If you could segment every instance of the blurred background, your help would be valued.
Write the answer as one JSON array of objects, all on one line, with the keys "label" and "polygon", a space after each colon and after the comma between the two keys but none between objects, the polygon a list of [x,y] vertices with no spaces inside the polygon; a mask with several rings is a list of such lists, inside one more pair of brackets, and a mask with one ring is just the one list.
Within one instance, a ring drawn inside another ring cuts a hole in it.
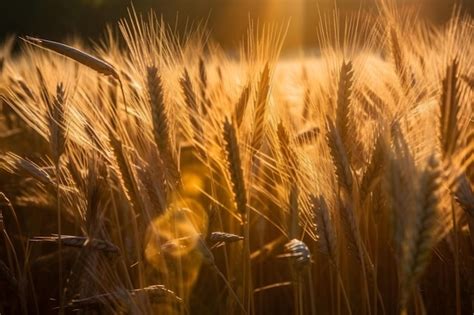
[{"label": "blurred background", "polygon": [[[138,12],[144,12],[153,9],[167,21],[174,24],[178,14],[182,32],[186,19],[193,21],[207,20],[214,39],[225,47],[235,47],[245,33],[249,18],[257,18],[261,21],[284,22],[291,18],[291,22],[285,47],[304,47],[315,43],[314,35],[317,24],[317,7],[323,12],[334,8],[334,2],[344,12],[356,11],[360,8],[367,10],[376,10],[376,0],[136,0],[132,1],[128,0],[0,0],[0,40],[11,34],[21,35],[31,35],[56,40],[60,40],[71,35],[78,35],[88,38],[95,39],[102,35],[106,24],[110,24],[127,15],[127,10],[132,2]],[[467,14],[473,15],[474,7],[474,0],[399,0],[400,6],[420,6],[420,11],[423,16],[437,23],[444,23],[449,17],[455,4],[461,5]]]}]

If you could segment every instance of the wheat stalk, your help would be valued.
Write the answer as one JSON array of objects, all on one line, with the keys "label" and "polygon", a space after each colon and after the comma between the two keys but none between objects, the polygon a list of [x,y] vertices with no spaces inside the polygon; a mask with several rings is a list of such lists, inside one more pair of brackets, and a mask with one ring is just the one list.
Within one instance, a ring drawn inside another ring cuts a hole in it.
[{"label": "wheat stalk", "polygon": [[234,110],[234,118],[238,127],[240,127],[242,123],[247,107],[250,97],[250,90],[251,92],[250,84],[247,84],[243,89],[241,93],[238,101],[236,106]]},{"label": "wheat stalk", "polygon": [[64,152],[65,148],[66,137],[65,132],[65,91],[62,83],[57,84],[56,96],[53,102],[48,102],[48,124],[50,132],[50,142],[53,159],[55,164],[59,163],[59,159]]},{"label": "wheat stalk", "polygon": [[229,233],[221,232],[213,232],[208,236],[209,241],[217,243],[223,242],[226,243],[230,243],[239,241],[245,239],[241,236]]},{"label": "wheat stalk", "polygon": [[459,131],[457,123],[460,107],[458,100],[458,73],[458,62],[455,58],[447,68],[445,76],[442,82],[442,93],[440,103],[440,141],[443,154],[448,157],[452,155],[456,148],[459,135]]},{"label": "wheat stalk", "polygon": [[85,310],[96,309],[106,305],[107,302],[114,304],[116,303],[134,305],[130,302],[134,300],[145,296],[152,300],[159,301],[163,299],[171,299],[176,302],[182,303],[182,299],[176,295],[176,293],[162,285],[152,285],[147,287],[125,291],[119,291],[101,294],[84,298],[74,299],[67,305],[67,308],[74,310],[81,309]]},{"label": "wheat stalk", "polygon": [[381,181],[385,166],[386,149],[385,136],[382,132],[377,138],[373,152],[369,163],[366,168],[361,180],[360,185],[359,193],[361,202],[363,203],[374,188]]},{"label": "wheat stalk", "polygon": [[246,296],[252,292],[249,276],[251,274],[250,265],[250,242],[249,209],[247,206],[247,192],[244,180],[239,147],[235,128],[232,122],[226,117],[224,123],[223,129],[224,147],[228,170],[230,174],[232,188],[235,202],[243,224],[244,240],[242,260],[242,278],[240,279],[243,291],[242,298],[237,298],[238,302],[243,301],[245,305],[241,305],[245,313],[250,309],[252,299],[252,295]]},{"label": "wheat stalk", "polygon": [[81,248],[89,245],[92,249],[106,253],[119,254],[120,251],[118,247],[109,241],[98,239],[91,239],[87,237],[81,236],[65,235],[61,235],[61,240],[58,235],[53,235],[51,236],[38,236],[30,238],[30,241],[35,242],[51,242],[55,243],[62,242],[63,245],[71,247],[76,247]]},{"label": "wheat stalk", "polygon": [[392,26],[389,31],[390,56],[391,56],[395,69],[400,79],[405,86],[406,82],[407,84],[404,72],[404,61],[403,52],[400,45],[399,38],[397,32],[397,30]]},{"label": "wheat stalk", "polygon": [[312,213],[315,219],[316,227],[318,231],[318,239],[317,239],[319,246],[321,252],[327,255],[334,264],[338,265],[337,256],[337,239],[332,220],[330,212],[326,202],[323,197],[317,197],[311,194],[310,198]]},{"label": "wheat stalk", "polygon": [[294,138],[295,143],[296,143],[300,145],[311,145],[315,144],[318,139],[318,137],[320,134],[320,128],[318,127],[313,127],[311,128],[303,131],[297,134]]},{"label": "wheat stalk", "polygon": [[[118,169],[116,174],[118,175],[118,180],[125,195],[125,196],[132,206],[132,213],[138,214],[143,212],[146,208],[143,203],[143,202],[138,186],[133,169],[121,140],[111,131],[109,133],[109,142],[117,164],[118,165]],[[138,229],[135,224],[135,220],[132,220],[132,225],[138,234]],[[138,237],[137,235],[134,236]]]},{"label": "wheat stalk", "polygon": [[335,124],[338,131],[345,147],[346,151],[350,153],[349,150],[351,141],[349,138],[350,121],[351,113],[351,101],[353,85],[353,66],[351,61],[343,61],[340,71],[339,76],[336,105],[336,117]]},{"label": "wheat stalk", "polygon": [[305,243],[300,240],[296,239],[292,239],[284,245],[285,253],[276,256],[279,258],[285,258],[291,260],[294,267],[300,272],[305,268],[311,263],[311,253],[308,247]]},{"label": "wheat stalk", "polygon": [[431,156],[428,161],[427,167],[420,176],[414,215],[413,221],[405,234],[402,244],[402,252],[400,264],[401,272],[400,271],[401,293],[400,302],[402,313],[406,310],[409,298],[414,290],[418,280],[427,266],[432,250],[436,244],[437,240],[437,230],[440,228],[437,226],[439,215],[440,197],[439,193],[442,181],[440,167],[439,163],[435,157]]},{"label": "wheat stalk", "polygon": [[474,193],[467,177],[464,173],[457,181],[457,188],[455,192],[455,199],[458,203],[463,209],[470,217],[474,218]]},{"label": "wheat stalk", "polygon": [[171,139],[169,123],[169,117],[165,102],[164,103],[163,85],[160,74],[158,76],[158,69],[153,66],[147,67],[147,84],[149,97],[149,101],[152,115],[153,131],[154,138],[164,164],[166,165],[171,177],[171,184],[174,185],[179,179],[179,172]]},{"label": "wheat stalk", "polygon": [[234,199],[236,203],[238,212],[245,218],[247,214],[247,196],[241,162],[240,151],[237,139],[235,128],[230,120],[226,118],[223,126],[224,148],[228,169],[230,175],[232,186],[232,190],[234,194]]},{"label": "wheat stalk", "polygon": [[193,89],[193,86],[187,69],[185,69],[182,78],[180,79],[180,83],[181,89],[185,97],[186,103],[188,107],[189,111],[189,119],[193,128],[194,136],[195,141],[199,144],[204,140],[204,132],[201,121],[199,118],[200,109],[198,108],[197,98]]},{"label": "wheat stalk", "polygon": [[277,134],[280,150],[284,159],[285,167],[289,174],[290,178],[296,179],[297,175],[297,171],[299,167],[298,156],[294,149],[290,140],[290,136],[288,131],[281,120],[277,126]]},{"label": "wheat stalk", "polygon": [[336,171],[337,179],[340,185],[348,192],[352,192],[352,188],[353,180],[352,173],[346,151],[345,149],[338,131],[331,120],[327,119],[327,142],[330,149],[332,160],[335,166]]},{"label": "wheat stalk", "polygon": [[255,102],[254,117],[253,124],[252,147],[257,150],[261,148],[263,142],[266,123],[267,108],[267,104],[270,90],[270,70],[269,65],[270,64],[266,63],[263,71],[262,71],[257,92],[257,97]]},{"label": "wheat stalk", "polygon": [[408,63],[399,38],[399,32],[394,26],[390,26],[389,35],[390,55],[397,75],[403,88],[408,92],[412,88],[412,84],[414,81],[413,73],[411,72],[410,67]]},{"label": "wheat stalk", "polygon": [[298,200],[299,196],[299,190],[296,184],[292,183],[290,186],[290,190],[288,200],[289,198],[289,219],[288,223],[289,231],[289,237],[290,239],[297,238],[299,233],[299,204]]},{"label": "wheat stalk", "polygon": [[207,90],[208,82],[206,66],[203,58],[201,57],[199,60],[199,78],[201,94],[201,106],[203,115],[206,115],[208,111],[208,107],[211,105],[209,100],[207,97]]},{"label": "wheat stalk", "polygon": [[53,187],[55,185],[55,181],[51,177],[45,170],[35,163],[27,159],[23,158],[12,152],[8,152],[0,157],[0,166],[3,170],[7,171],[12,174],[19,172],[20,174],[24,174],[24,176],[30,176],[42,183],[49,186]]},{"label": "wheat stalk", "polygon": [[82,64],[102,74],[111,76],[118,80],[120,80],[119,74],[117,72],[111,65],[104,61],[96,57],[82,51],[78,49],[65,44],[49,40],[27,36],[26,37],[26,41],[30,42],[36,45],[53,51],[59,54],[70,58],[81,64]]}]

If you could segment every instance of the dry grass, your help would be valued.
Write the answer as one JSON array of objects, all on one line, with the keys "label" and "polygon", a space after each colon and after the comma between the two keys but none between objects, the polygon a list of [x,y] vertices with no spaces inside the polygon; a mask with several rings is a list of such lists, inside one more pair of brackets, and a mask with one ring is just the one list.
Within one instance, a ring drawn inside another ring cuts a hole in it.
[{"label": "dry grass", "polygon": [[366,22],[361,14],[345,20],[341,17],[322,18],[319,37],[322,56],[296,60],[279,57],[285,28],[251,26],[236,57],[227,56],[200,26],[179,38],[154,14],[144,19],[132,11],[129,18],[120,22],[117,36],[110,33],[96,49],[27,37],[18,53],[10,54],[10,41],[0,51],[0,172],[0,228],[0,314],[70,313],[195,314],[410,314],[441,313],[472,314],[474,306],[474,163],[473,82],[474,31],[472,18],[455,14],[445,26],[433,27],[412,14],[402,14],[383,1],[377,19]]}]

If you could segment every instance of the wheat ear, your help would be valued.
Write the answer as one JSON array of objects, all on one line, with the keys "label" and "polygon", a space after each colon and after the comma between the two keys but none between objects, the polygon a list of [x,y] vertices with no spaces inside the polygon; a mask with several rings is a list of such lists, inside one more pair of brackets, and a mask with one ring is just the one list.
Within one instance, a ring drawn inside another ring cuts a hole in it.
[{"label": "wheat ear", "polygon": [[61,83],[57,85],[56,96],[53,103],[48,102],[48,124],[50,132],[50,143],[54,162],[58,163],[60,158],[63,153],[65,149],[65,142],[66,138],[65,133],[65,92],[64,87]]},{"label": "wheat ear", "polygon": [[460,110],[458,100],[458,79],[457,74],[458,70],[458,62],[455,58],[447,68],[445,76],[442,82],[442,93],[440,103],[440,139],[442,151],[445,156],[450,156],[455,150],[459,134],[459,131],[457,123],[458,115]]},{"label": "wheat ear", "polygon": [[409,298],[415,288],[419,278],[427,267],[431,253],[437,241],[437,235],[440,201],[440,188],[442,184],[441,172],[439,163],[435,156],[431,156],[428,161],[428,165],[421,175],[419,181],[417,196],[417,200],[414,210],[415,211],[413,221],[410,226],[406,231],[402,244],[401,269],[400,278],[401,286],[400,299],[402,314],[406,309]]},{"label": "wheat ear", "polygon": [[179,179],[179,172],[173,147],[170,134],[169,118],[165,102],[164,103],[163,84],[161,78],[156,67],[151,66],[147,68],[147,83],[149,98],[149,102],[152,114],[153,132],[154,138],[162,159],[170,173],[173,186]]},{"label": "wheat ear", "polygon": [[253,126],[252,147],[257,150],[261,148],[263,141],[265,129],[267,110],[267,104],[269,95],[270,87],[270,70],[269,65],[267,62],[261,75],[257,93],[257,96],[255,104]]},{"label": "wheat ear", "polygon": [[245,217],[247,212],[247,199],[243,173],[241,162],[240,151],[237,139],[235,127],[230,120],[226,118],[224,122],[223,132],[225,144],[224,146],[227,164],[231,179],[232,189],[237,207],[237,209],[242,216]]},{"label": "wheat ear", "polygon": [[191,79],[186,68],[180,81],[181,88],[185,98],[186,104],[188,106],[189,114],[189,119],[193,128],[194,138],[198,143],[202,142],[204,137],[204,133],[201,121],[199,120],[199,116],[200,110],[198,106],[196,94],[195,94],[191,80]]},{"label": "wheat ear", "polygon": [[345,188],[348,193],[351,193],[352,191],[353,178],[348,158],[341,138],[338,131],[331,120],[327,119],[327,126],[328,129],[327,134],[327,142],[330,149],[330,153],[335,167],[337,179],[341,187]]},{"label": "wheat ear", "polygon": [[201,95],[201,104],[202,112],[205,116],[207,113],[209,108],[208,108],[211,104],[207,97],[207,92],[208,82],[206,66],[203,58],[201,57],[199,60],[199,79]]},{"label": "wheat ear", "polygon": [[385,136],[382,132],[377,138],[373,152],[370,160],[361,179],[359,193],[362,204],[365,201],[369,194],[380,181],[381,181],[384,170],[385,165],[386,149],[386,141]]},{"label": "wheat ear", "polygon": [[234,111],[234,117],[238,128],[239,127],[240,127],[242,123],[247,107],[250,96],[250,83],[243,88],[238,101]]},{"label": "wheat ear", "polygon": [[285,166],[290,176],[293,180],[296,179],[297,173],[297,169],[299,168],[298,157],[290,140],[290,136],[288,130],[280,120],[277,127],[277,135],[280,148],[282,155],[284,160]]},{"label": "wheat ear", "polygon": [[340,136],[347,151],[349,152],[350,144],[352,140],[349,137],[350,111],[351,105],[351,101],[353,85],[353,67],[351,61],[347,62],[343,61],[340,71],[339,77],[336,106],[336,116],[335,125],[339,132]]},{"label": "wheat ear", "polygon": [[294,138],[294,140],[297,144],[302,146],[305,145],[311,145],[315,144],[317,140],[320,133],[320,128],[318,127],[313,127],[311,128],[298,133]]},{"label": "wheat ear", "polygon": [[120,80],[119,74],[117,72],[110,64],[96,57],[82,51],[78,49],[65,44],[49,40],[27,36],[26,37],[26,41],[27,41],[41,47],[55,52],[59,54],[70,58],[81,64],[82,64],[102,74],[111,76],[118,80]]},{"label": "wheat ear", "polygon": [[311,207],[312,213],[315,219],[316,226],[318,238],[317,239],[319,245],[320,251],[328,256],[331,261],[336,265],[338,264],[337,257],[337,239],[334,227],[329,209],[326,202],[323,197],[317,197],[314,195],[310,196]]}]

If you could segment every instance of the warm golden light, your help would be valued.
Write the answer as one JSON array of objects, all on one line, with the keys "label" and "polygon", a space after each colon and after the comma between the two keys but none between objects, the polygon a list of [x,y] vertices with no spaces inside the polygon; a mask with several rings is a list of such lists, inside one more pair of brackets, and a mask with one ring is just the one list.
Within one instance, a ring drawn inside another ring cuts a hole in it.
[{"label": "warm golden light", "polygon": [[[8,9],[0,18],[0,37],[13,31],[21,36],[0,40],[0,314],[227,314],[270,315],[361,314],[378,315],[473,314],[474,280],[474,202],[474,24],[469,8],[434,6],[442,0],[272,0],[134,0],[134,6],[126,10],[127,1],[111,0],[38,1],[3,1]],[[423,9],[429,4],[441,17],[433,18]]]}]

